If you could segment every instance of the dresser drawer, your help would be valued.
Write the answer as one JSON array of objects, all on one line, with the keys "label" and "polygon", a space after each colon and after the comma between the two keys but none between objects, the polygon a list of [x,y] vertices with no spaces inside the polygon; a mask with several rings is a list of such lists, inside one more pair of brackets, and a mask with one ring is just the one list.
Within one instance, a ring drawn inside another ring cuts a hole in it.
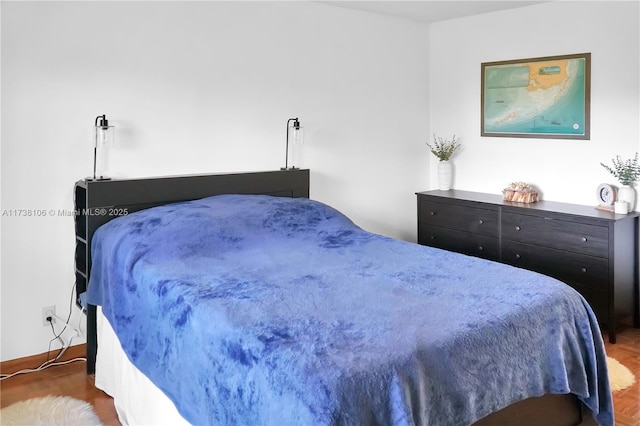
[{"label": "dresser drawer", "polygon": [[457,205],[421,200],[418,219],[421,224],[433,225],[456,230],[497,237],[499,224],[498,215],[498,211],[494,210]]},{"label": "dresser drawer", "polygon": [[432,226],[425,226],[421,228],[418,241],[421,244],[470,255],[492,260],[499,260],[499,242],[497,237],[492,237],[479,234],[470,233]]},{"label": "dresser drawer", "polygon": [[551,276],[571,285],[577,285],[588,288],[606,290],[609,282],[608,271],[608,259],[564,251],[510,241],[503,241],[502,250],[502,261],[515,266],[536,271]]},{"label": "dresser drawer", "polygon": [[512,213],[503,211],[501,220],[502,238],[508,240],[516,241],[584,254],[606,258],[608,257],[608,227],[580,223]]}]

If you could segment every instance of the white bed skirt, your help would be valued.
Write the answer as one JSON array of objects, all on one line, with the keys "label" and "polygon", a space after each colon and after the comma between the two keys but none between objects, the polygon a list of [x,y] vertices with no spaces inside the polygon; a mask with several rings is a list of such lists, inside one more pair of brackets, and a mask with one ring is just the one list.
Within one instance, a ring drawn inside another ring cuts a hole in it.
[{"label": "white bed skirt", "polygon": [[131,363],[124,352],[116,335],[99,306],[97,312],[97,326],[98,350],[96,360],[95,386],[114,398],[114,403],[120,422],[124,425],[169,425],[176,426],[189,424],[178,412],[171,400]]}]

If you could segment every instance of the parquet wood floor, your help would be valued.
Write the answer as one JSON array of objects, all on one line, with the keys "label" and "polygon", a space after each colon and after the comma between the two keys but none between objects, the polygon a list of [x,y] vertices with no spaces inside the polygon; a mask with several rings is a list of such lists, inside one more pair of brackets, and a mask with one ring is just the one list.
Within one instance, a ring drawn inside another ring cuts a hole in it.
[{"label": "parquet wood floor", "polygon": [[[113,399],[94,386],[94,377],[86,374],[86,362],[79,361],[70,364],[50,367],[42,371],[15,376],[0,382],[0,407],[5,407],[16,402],[32,398],[50,395],[61,396],[68,396],[87,401],[92,404],[96,412],[105,426],[120,425],[113,403]],[[4,374],[9,374],[19,370],[36,367],[46,361],[46,354],[34,356],[0,363],[0,371]],[[86,352],[85,345],[72,346],[61,359],[66,360],[84,356]]]},{"label": "parquet wood floor", "polygon": [[604,335],[606,351],[608,355],[614,358],[631,370],[636,377],[636,382],[629,388],[619,391],[613,393],[614,407],[616,422],[616,426],[640,426],[640,329],[624,326],[617,335],[617,344],[612,344],[608,343],[608,338]]},{"label": "parquet wood floor", "polygon": [[[112,399],[94,386],[93,376],[86,376],[84,362],[77,362],[66,365],[52,367],[39,372],[16,376],[0,382],[0,407],[8,406],[15,402],[35,397],[50,395],[65,395],[84,400],[92,404],[105,426],[120,426]],[[608,355],[615,358],[630,369],[637,377],[636,383],[631,387],[613,394],[616,422],[616,426],[640,426],[640,329],[625,327],[618,332],[616,345],[609,344],[605,335],[606,348]],[[0,363],[0,372],[9,373],[25,368],[31,368],[40,364],[46,359],[42,355]],[[64,358],[68,359],[84,355],[84,344],[70,348]]]}]

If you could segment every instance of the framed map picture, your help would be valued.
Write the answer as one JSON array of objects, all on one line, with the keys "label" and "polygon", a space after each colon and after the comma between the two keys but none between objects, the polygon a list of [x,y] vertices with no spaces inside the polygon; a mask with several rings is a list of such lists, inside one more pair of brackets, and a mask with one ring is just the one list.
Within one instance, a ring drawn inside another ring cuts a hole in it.
[{"label": "framed map picture", "polygon": [[516,137],[570,139],[590,139],[590,53],[482,63],[481,68],[482,85],[481,96],[481,136],[494,137]]}]

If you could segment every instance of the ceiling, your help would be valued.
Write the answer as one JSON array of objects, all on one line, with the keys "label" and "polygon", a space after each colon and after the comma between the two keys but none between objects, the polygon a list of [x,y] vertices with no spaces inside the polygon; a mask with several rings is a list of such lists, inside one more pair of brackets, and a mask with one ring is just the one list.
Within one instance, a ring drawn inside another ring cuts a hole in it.
[{"label": "ceiling", "polygon": [[510,9],[548,2],[549,1],[484,1],[480,0],[472,1],[464,1],[452,0],[448,1],[414,0],[405,1],[379,0],[368,1],[364,0],[357,1],[339,0],[324,0],[319,2],[340,7],[376,13],[424,23],[430,23],[502,10]]}]

